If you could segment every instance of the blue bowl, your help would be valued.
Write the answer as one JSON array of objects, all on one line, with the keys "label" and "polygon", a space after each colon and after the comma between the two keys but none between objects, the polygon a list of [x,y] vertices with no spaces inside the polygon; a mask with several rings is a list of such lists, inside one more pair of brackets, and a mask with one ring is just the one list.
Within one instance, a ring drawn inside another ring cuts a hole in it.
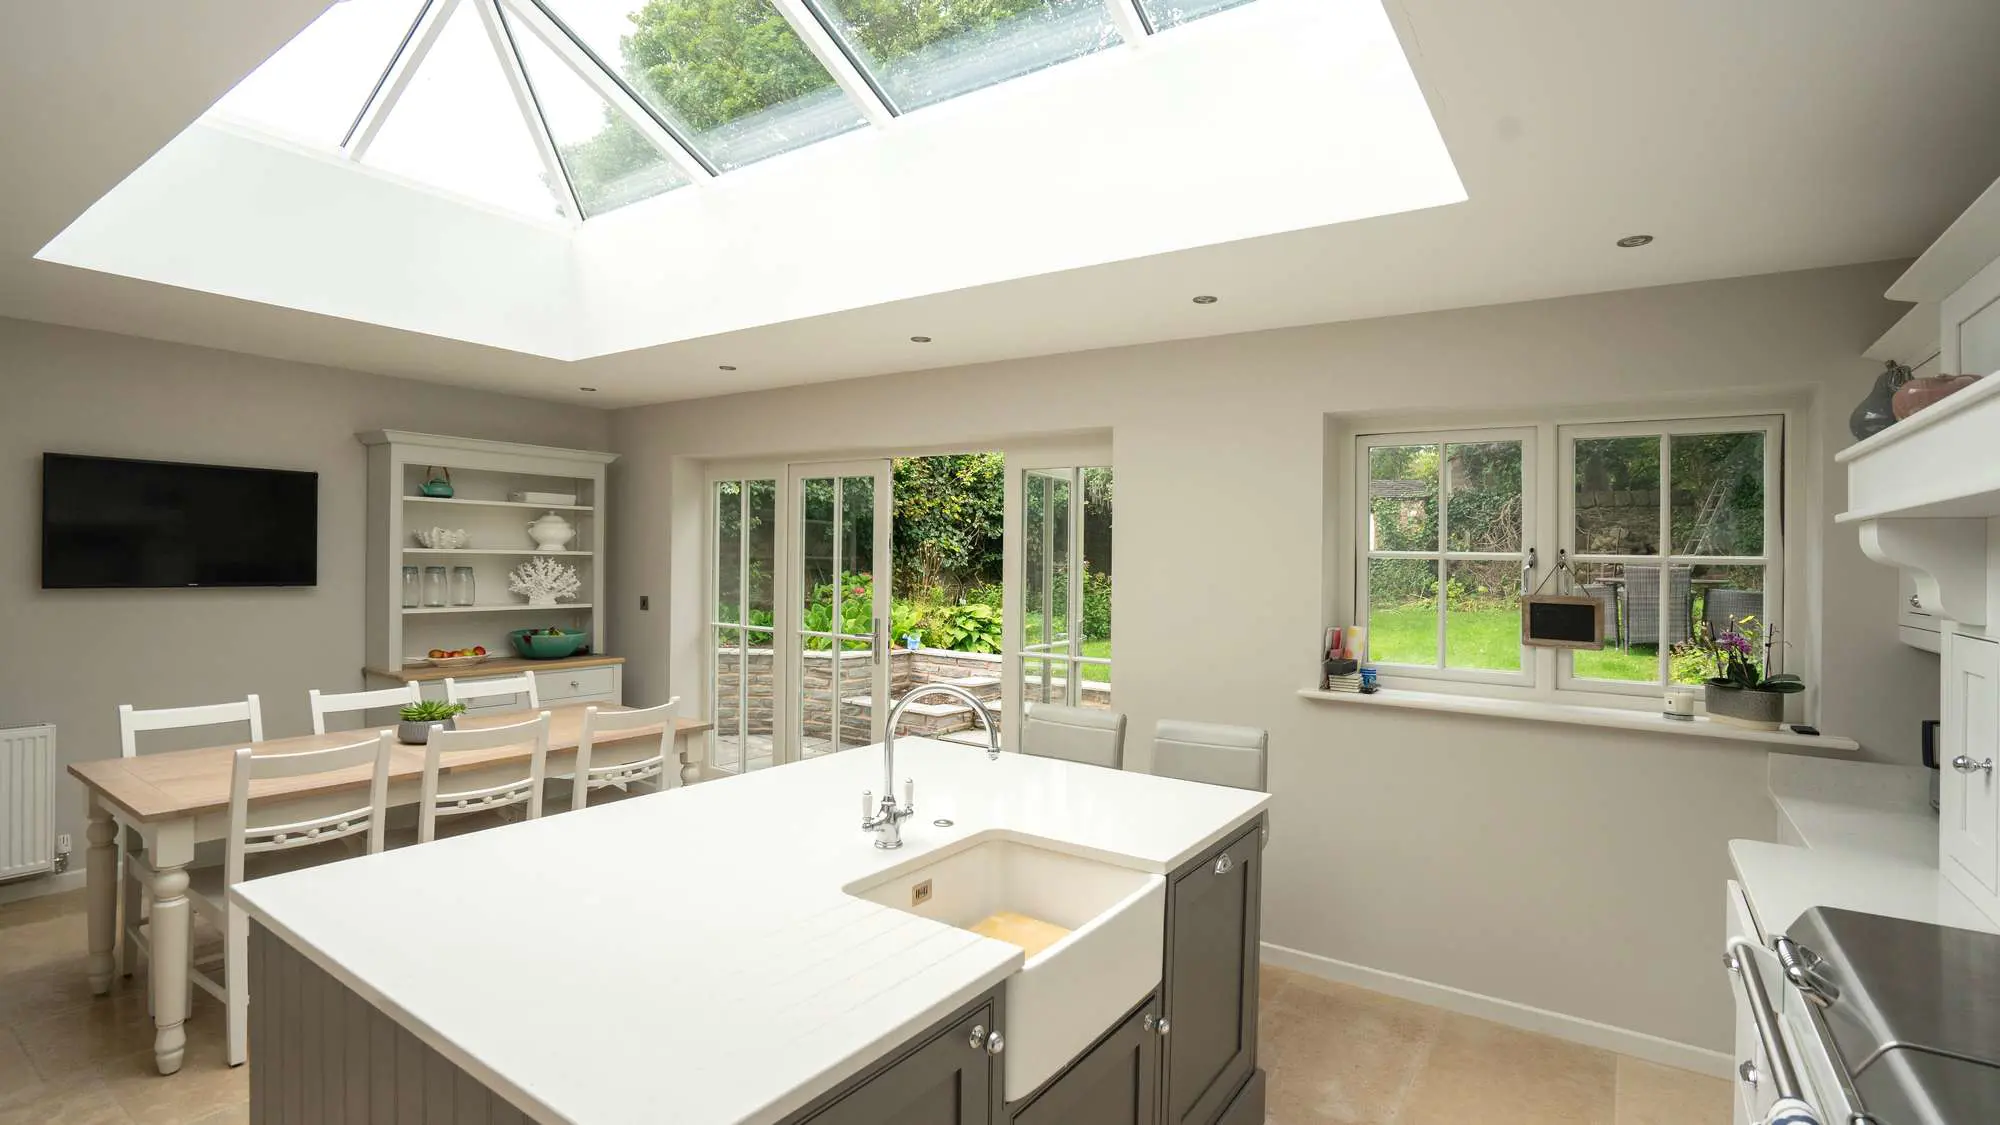
[{"label": "blue bowl", "polygon": [[508,634],[512,646],[519,655],[527,659],[559,659],[571,656],[588,644],[590,634],[586,631],[567,631],[554,635],[532,629],[514,630]]}]

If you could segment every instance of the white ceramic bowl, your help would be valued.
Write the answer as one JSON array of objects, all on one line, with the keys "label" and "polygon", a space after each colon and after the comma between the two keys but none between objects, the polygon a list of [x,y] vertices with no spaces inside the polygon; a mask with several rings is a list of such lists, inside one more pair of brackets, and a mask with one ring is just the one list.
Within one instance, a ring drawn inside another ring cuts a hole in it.
[{"label": "white ceramic bowl", "polygon": [[429,529],[415,532],[415,537],[421,546],[428,549],[454,550],[463,548],[469,543],[469,533],[462,529],[445,529],[438,526]]}]

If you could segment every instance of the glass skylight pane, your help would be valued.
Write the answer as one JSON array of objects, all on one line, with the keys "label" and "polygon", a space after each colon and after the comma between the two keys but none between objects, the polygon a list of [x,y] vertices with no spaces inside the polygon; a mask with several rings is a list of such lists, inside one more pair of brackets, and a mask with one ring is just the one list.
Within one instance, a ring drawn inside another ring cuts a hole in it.
[{"label": "glass skylight pane", "polygon": [[587,218],[686,185],[687,178],[622,115],[607,103],[540,40],[510,20],[513,39],[562,162]]},{"label": "glass skylight pane", "polygon": [[1248,0],[1140,0],[1146,19],[1153,30],[1159,31],[1187,23],[1248,2]]},{"label": "glass skylight pane", "polygon": [[456,7],[362,159],[366,164],[501,207],[533,215],[559,215],[561,186],[550,183],[533,140],[474,4],[465,1]]},{"label": "glass skylight pane", "polygon": [[719,169],[737,168],[856,128],[865,120],[769,0],[542,0],[572,31]]},{"label": "glass skylight pane", "polygon": [[424,0],[347,0],[333,5],[219,100],[209,112],[250,123],[310,144],[339,146],[424,7]]},{"label": "glass skylight pane", "polygon": [[935,0],[811,0],[816,11],[856,61],[899,110],[915,109],[1122,43],[1103,0],[998,0],[992,3],[957,4]]}]

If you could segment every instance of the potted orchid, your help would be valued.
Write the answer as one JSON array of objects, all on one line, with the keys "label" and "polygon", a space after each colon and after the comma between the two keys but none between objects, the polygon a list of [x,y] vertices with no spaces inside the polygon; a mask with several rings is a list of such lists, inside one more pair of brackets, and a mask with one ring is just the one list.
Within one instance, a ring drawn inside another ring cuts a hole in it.
[{"label": "potted orchid", "polygon": [[1714,720],[1755,729],[1778,730],[1783,721],[1785,696],[1805,691],[1805,683],[1797,676],[1775,672],[1775,656],[1779,642],[1752,616],[1731,622],[1720,634],[1714,632],[1705,621],[1697,626],[1695,644],[1706,659],[1711,674],[1704,680],[1707,714]]}]

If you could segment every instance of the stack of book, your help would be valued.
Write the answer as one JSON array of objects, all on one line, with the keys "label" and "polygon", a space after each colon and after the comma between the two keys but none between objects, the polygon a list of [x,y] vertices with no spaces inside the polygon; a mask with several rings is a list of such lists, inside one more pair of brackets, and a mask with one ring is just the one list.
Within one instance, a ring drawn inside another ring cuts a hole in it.
[{"label": "stack of book", "polygon": [[1353,693],[1358,694],[1362,692],[1362,675],[1357,671],[1352,673],[1343,675],[1329,675],[1325,677],[1327,691]]}]

